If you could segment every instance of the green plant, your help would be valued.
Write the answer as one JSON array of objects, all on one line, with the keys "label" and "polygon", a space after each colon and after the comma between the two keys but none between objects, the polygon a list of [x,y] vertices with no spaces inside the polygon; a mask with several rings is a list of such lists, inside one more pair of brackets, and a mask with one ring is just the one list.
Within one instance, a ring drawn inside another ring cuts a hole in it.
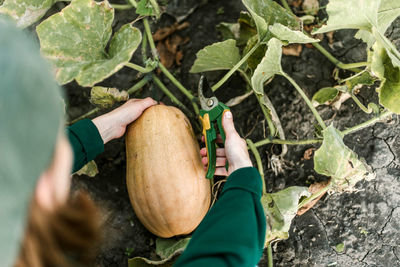
[{"label": "green plant", "polygon": [[[287,145],[322,144],[314,155],[315,172],[331,177],[330,184],[310,196],[305,187],[291,187],[272,194],[266,193],[265,185],[262,200],[267,217],[268,228],[266,245],[270,256],[272,242],[287,238],[291,222],[299,209],[328,191],[342,192],[354,190],[354,185],[360,180],[374,178],[369,166],[344,144],[343,137],[400,112],[400,53],[385,35],[387,28],[400,14],[400,2],[396,0],[330,0],[326,9],[329,16],[326,25],[314,30],[313,35],[341,29],[358,29],[355,37],[363,40],[367,45],[368,58],[366,62],[344,63],[339,61],[320,45],[319,41],[304,31],[303,24],[318,20],[314,11],[301,18],[296,17],[285,0],[280,1],[284,7],[271,0],[241,0],[249,12],[242,12],[237,23],[222,23],[217,26],[225,40],[210,45],[199,51],[191,70],[192,73],[220,70],[227,72],[212,88],[216,92],[236,71],[242,76],[249,91],[254,92],[268,126],[268,139],[255,141],[247,140],[248,146],[255,156],[260,173],[264,174],[262,163],[257,148],[267,144],[282,144],[282,152],[274,160],[277,170],[287,151]],[[37,28],[43,54],[54,66],[57,80],[61,85],[74,80],[82,86],[93,86],[125,67],[141,72],[141,79],[128,90],[127,94],[133,94],[148,83],[153,83],[187,114],[193,118],[198,114],[197,97],[179,82],[159,60],[147,17],[159,17],[162,11],[155,0],[129,0],[126,5],[111,4],[92,0],[74,0],[61,11],[42,22]],[[350,71],[353,75],[344,79],[337,77],[338,84],[320,90],[310,99],[296,81],[285,72],[281,65],[282,47],[291,44],[304,44],[310,43],[339,68]],[[290,82],[306,103],[314,117],[317,124],[313,139],[303,140],[287,140],[277,112],[268,97],[268,83],[277,75],[283,76]],[[315,106],[340,102],[343,97],[352,98],[361,110],[371,115],[371,119],[342,131],[326,125]],[[56,1],[52,0],[44,1],[4,0],[0,12],[14,18],[20,27],[26,27],[39,20]],[[92,103],[98,106],[75,120],[93,115],[104,107],[100,102],[106,98],[108,107],[117,101],[122,101],[119,90],[109,90],[93,87]],[[137,19],[123,26],[112,36],[112,25],[115,9],[132,9],[136,9]],[[363,85],[371,85],[380,82],[378,91],[379,103],[369,103],[365,106],[357,97],[356,92]],[[187,107],[157,78],[157,69],[191,102],[192,107]],[[143,61],[141,65],[130,62],[133,54],[141,43]],[[133,24],[142,22],[145,30],[142,34]]]}]

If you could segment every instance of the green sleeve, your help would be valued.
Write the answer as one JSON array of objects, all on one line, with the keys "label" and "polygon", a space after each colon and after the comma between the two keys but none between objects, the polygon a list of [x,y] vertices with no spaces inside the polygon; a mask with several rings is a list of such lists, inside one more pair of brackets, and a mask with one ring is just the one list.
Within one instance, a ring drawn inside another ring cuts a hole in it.
[{"label": "green sleeve", "polygon": [[260,201],[262,193],[262,184],[260,176],[256,168],[250,167],[238,169],[230,175],[224,187],[221,197],[211,209],[195,231],[186,249],[174,266],[177,267],[183,266],[198,267],[210,266],[215,267],[230,266],[228,267],[243,266],[256,266],[262,256],[265,239],[266,227],[266,221],[264,212]]},{"label": "green sleeve", "polygon": [[73,172],[75,172],[82,168],[84,165],[92,160],[98,155],[104,151],[104,144],[100,134],[97,128],[90,119],[84,119],[72,125],[66,129],[69,140],[73,150],[74,160],[73,168]]}]

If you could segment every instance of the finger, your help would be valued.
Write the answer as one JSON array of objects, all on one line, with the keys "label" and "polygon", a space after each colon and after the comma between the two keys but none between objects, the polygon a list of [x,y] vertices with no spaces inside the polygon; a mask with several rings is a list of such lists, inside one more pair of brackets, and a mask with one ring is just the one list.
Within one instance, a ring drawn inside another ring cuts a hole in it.
[{"label": "finger", "polygon": [[202,142],[205,142],[205,138],[202,134],[201,138]]},{"label": "finger", "polygon": [[220,134],[218,134],[217,137],[216,142],[219,143],[223,143],[223,140]]},{"label": "finger", "polygon": [[224,157],[217,157],[216,162],[216,167],[222,167],[226,165],[226,158]]},{"label": "finger", "polygon": [[156,101],[150,97],[148,97],[146,98],[141,100],[141,104],[143,109],[147,109],[149,107],[157,104],[157,101]]},{"label": "finger", "polygon": [[[219,157],[225,157],[226,155],[225,149],[223,148],[217,148],[216,151],[216,156]],[[202,157],[206,157],[207,155],[207,151],[206,147],[204,147],[200,150],[200,154]]]},{"label": "finger", "polygon": [[201,160],[203,165],[207,165],[208,163],[208,158],[206,157],[202,157],[202,159]]},{"label": "finger", "polygon": [[233,121],[233,117],[231,112],[229,111],[227,111],[226,113],[225,111],[222,122],[225,133],[227,138],[235,134],[237,134]]},{"label": "finger", "polygon": [[218,167],[220,168],[216,168],[215,175],[220,176],[228,176],[228,173],[226,169],[224,168],[226,167]]}]

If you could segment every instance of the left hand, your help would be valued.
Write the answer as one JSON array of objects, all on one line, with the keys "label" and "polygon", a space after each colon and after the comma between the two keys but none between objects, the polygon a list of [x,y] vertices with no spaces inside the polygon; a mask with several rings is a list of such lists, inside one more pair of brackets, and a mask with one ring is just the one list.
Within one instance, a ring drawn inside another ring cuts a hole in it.
[{"label": "left hand", "polygon": [[111,140],[122,137],[126,130],[126,126],[134,121],[141,116],[142,113],[148,108],[152,106],[157,104],[157,102],[149,97],[144,99],[131,99],[121,106],[108,113],[102,115],[92,120],[99,132],[103,140],[104,144]]}]

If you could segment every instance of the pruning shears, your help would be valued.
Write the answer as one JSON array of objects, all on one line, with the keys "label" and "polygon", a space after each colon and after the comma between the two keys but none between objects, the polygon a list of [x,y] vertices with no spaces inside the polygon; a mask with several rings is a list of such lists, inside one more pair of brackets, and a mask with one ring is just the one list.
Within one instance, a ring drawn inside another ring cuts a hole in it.
[{"label": "pruning shears", "polygon": [[[203,128],[202,133],[205,139],[206,148],[207,152],[208,164],[206,178],[210,179],[213,178],[216,168],[216,148],[217,130],[215,125],[217,125],[218,130],[221,137],[225,144],[225,133],[222,124],[222,118],[225,112],[231,110],[226,105],[218,101],[207,81],[206,77],[202,75],[199,82],[198,90],[198,94],[201,106],[201,110],[199,111],[200,119]],[[226,168],[229,167],[227,163]]]}]

